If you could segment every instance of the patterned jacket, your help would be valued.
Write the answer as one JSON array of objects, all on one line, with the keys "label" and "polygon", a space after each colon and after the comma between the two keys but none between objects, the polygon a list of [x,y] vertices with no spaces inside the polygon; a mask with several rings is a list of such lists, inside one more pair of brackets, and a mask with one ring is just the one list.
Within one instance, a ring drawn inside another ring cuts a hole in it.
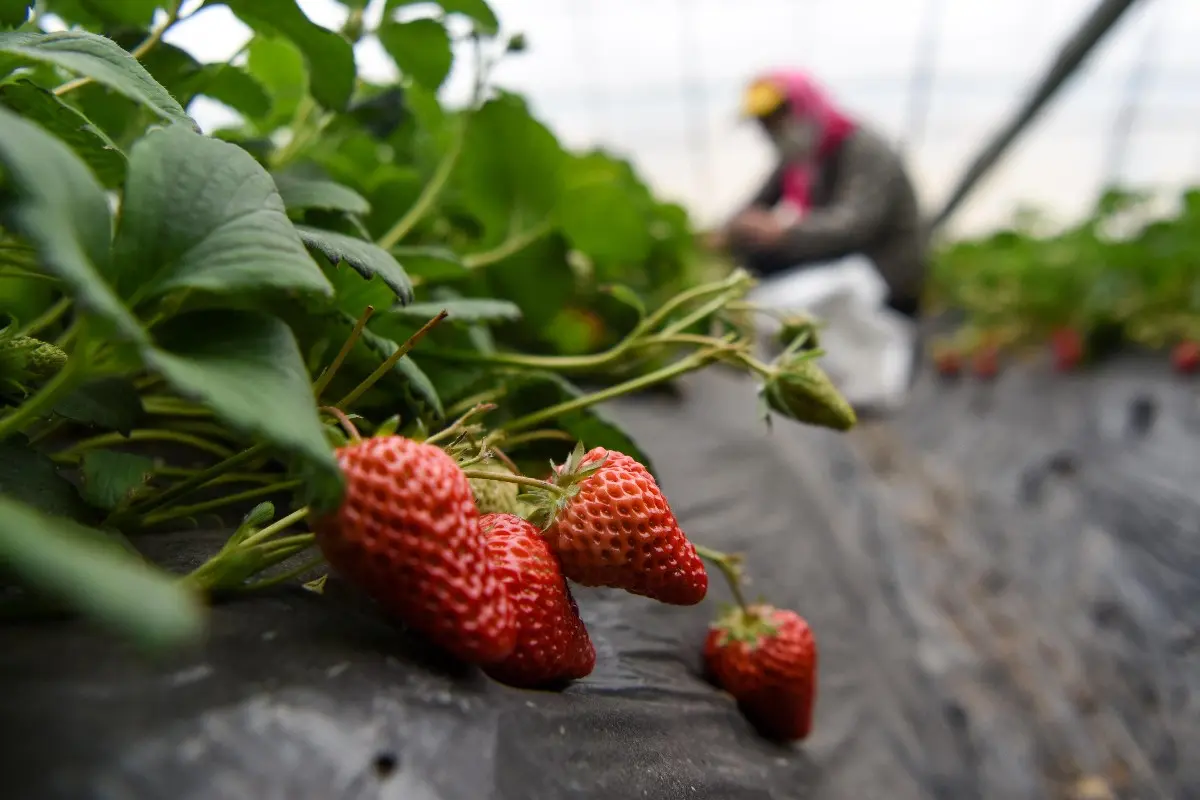
[{"label": "patterned jacket", "polygon": [[[783,243],[767,252],[735,243],[734,250],[751,270],[763,275],[860,253],[872,260],[891,290],[891,303],[903,309],[914,308],[921,293],[926,271],[927,239],[916,193],[898,153],[880,135],[859,126],[820,167],[813,186],[812,207],[806,216],[791,227]],[[782,199],[782,167],[777,167],[751,201],[749,207],[772,208]]]}]

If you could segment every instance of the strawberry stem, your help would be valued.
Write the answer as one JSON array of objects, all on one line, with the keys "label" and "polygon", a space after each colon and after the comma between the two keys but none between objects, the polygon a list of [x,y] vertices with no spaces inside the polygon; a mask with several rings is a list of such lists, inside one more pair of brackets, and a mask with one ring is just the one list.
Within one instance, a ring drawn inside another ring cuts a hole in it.
[{"label": "strawberry stem", "polygon": [[749,609],[742,590],[741,583],[740,556],[724,553],[698,544],[692,543],[696,553],[702,558],[714,564],[722,574],[738,606],[748,613]]},{"label": "strawberry stem", "polygon": [[231,456],[201,471],[194,473],[188,478],[140,504],[134,503],[132,510],[137,510],[144,514],[169,503],[200,488],[213,480],[226,474],[234,468],[254,459],[268,450],[265,444],[257,444]]},{"label": "strawberry stem", "polygon": [[314,386],[314,398],[318,399],[341,367],[361,335],[374,310],[373,306],[367,305],[333,361],[329,366],[319,377]]},{"label": "strawberry stem", "polygon": [[361,443],[362,439],[360,432],[341,408],[325,406],[320,408],[321,411],[327,413],[336,418],[340,426],[346,433],[351,442],[355,444]]},{"label": "strawberry stem", "polygon": [[479,479],[511,483],[545,490],[560,496],[568,494],[570,490],[552,483],[521,475],[489,472],[484,470],[473,470],[467,469],[462,472],[470,479]]},{"label": "strawberry stem", "polygon": [[303,507],[275,522],[243,540],[240,546],[245,547],[252,546],[269,538],[293,524],[306,518],[310,512],[310,507]]},{"label": "strawberry stem", "polygon": [[468,420],[474,416],[493,410],[498,407],[491,403],[479,403],[470,408],[457,419],[452,424],[436,434],[424,440],[425,444],[434,444],[456,435],[462,430]]},{"label": "strawberry stem", "polygon": [[369,376],[365,379],[354,389],[334,405],[341,409],[345,409],[357,400],[385,375],[431,330],[444,320],[448,315],[448,311],[444,309],[411,336]]},{"label": "strawberry stem", "polygon": [[147,527],[209,511],[231,504],[264,496],[287,491],[301,486],[303,482],[299,480],[288,480],[254,488],[206,501],[186,506],[180,506],[161,512],[144,515],[140,522],[141,526]]}]

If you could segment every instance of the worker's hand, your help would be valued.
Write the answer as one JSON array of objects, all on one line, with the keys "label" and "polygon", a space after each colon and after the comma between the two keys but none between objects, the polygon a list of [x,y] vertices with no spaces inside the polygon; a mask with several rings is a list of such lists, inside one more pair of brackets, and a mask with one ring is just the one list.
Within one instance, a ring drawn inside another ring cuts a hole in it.
[{"label": "worker's hand", "polygon": [[752,247],[759,248],[769,248],[778,244],[783,237],[786,228],[772,212],[760,209],[748,209],[737,216],[729,226],[730,236],[738,241],[743,242]]}]

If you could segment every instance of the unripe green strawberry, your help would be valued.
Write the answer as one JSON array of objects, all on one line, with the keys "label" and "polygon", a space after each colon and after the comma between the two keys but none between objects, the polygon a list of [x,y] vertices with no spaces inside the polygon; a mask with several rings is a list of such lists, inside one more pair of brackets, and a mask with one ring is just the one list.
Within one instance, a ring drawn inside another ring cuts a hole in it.
[{"label": "unripe green strawberry", "polygon": [[[27,366],[28,373],[34,378],[44,380],[54,376],[64,367],[68,359],[67,354],[60,348],[50,343],[40,342],[30,351]],[[39,342],[35,338],[32,342]]]},{"label": "unripe green strawberry", "polygon": [[[518,498],[521,488],[515,483],[472,477],[470,481],[471,489],[480,515],[495,513],[502,514],[519,514],[520,504]],[[512,475],[511,470],[501,464],[488,462],[476,468],[481,471],[502,475]]]},{"label": "unripe green strawberry", "polygon": [[0,341],[0,373],[15,380],[27,379],[44,380],[54,376],[65,364],[68,355],[55,345],[22,334]]},{"label": "unripe green strawberry", "polygon": [[857,417],[853,408],[840,393],[826,374],[810,355],[792,356],[778,364],[772,374],[766,378],[760,390],[760,398],[768,408],[796,421],[807,424],[845,431],[857,425]]}]

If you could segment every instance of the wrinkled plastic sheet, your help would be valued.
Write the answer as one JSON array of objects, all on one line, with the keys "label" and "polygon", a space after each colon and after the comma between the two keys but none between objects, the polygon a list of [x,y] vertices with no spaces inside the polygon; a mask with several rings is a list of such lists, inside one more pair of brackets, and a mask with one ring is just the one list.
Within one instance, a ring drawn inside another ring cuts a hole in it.
[{"label": "wrinkled plastic sheet", "polygon": [[[814,736],[789,747],[761,741],[739,716],[732,701],[700,679],[700,645],[715,603],[728,598],[715,574],[709,602],[693,608],[669,607],[619,592],[581,589],[576,593],[599,654],[595,673],[561,693],[514,691],[449,662],[387,624],[333,581],[323,598],[296,588],[218,606],[204,651],[153,665],[72,624],[7,626],[0,630],[4,797],[54,798],[519,800],[917,798],[1200,798],[1200,459],[1195,391],[1157,365],[1131,359],[1079,376],[1053,376],[1037,367],[1009,371],[995,384],[938,385],[923,376],[906,413],[843,435],[777,422],[769,434],[755,417],[752,385],[743,377],[712,370],[684,381],[682,398],[640,397],[612,408],[652,454],[664,487],[690,537],[716,548],[745,551],[754,592],[806,615],[820,645],[820,688]],[[148,553],[182,570],[216,548],[220,534],[190,534],[141,542]]]}]

